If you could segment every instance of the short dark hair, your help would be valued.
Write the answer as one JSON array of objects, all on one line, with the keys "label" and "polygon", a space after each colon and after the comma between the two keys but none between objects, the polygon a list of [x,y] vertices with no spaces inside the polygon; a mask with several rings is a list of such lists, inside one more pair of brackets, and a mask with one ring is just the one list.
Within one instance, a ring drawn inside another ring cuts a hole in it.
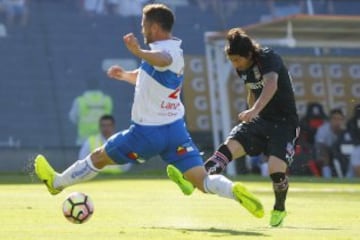
[{"label": "short dark hair", "polygon": [[99,120],[99,123],[104,120],[109,120],[113,123],[115,124],[115,118],[111,115],[109,114],[105,114],[101,116]]},{"label": "short dark hair", "polygon": [[260,50],[260,47],[258,43],[252,39],[240,28],[231,28],[226,35],[227,43],[225,46],[225,51],[227,55],[239,55],[243,57],[249,57],[250,53],[252,53],[254,57]]},{"label": "short dark hair", "polygon": [[147,4],[143,9],[143,13],[148,21],[158,23],[164,31],[171,32],[175,19],[175,18],[174,14],[170,8],[163,4]]},{"label": "short dark hair", "polygon": [[340,115],[344,117],[345,117],[343,111],[339,108],[334,108],[336,109],[332,109],[330,112],[330,118],[335,115]]}]

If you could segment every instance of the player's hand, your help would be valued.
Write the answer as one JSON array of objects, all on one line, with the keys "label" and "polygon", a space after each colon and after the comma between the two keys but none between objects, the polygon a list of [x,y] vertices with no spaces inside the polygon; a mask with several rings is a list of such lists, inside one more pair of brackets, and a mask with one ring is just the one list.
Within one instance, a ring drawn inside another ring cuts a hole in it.
[{"label": "player's hand", "polygon": [[110,67],[107,72],[108,77],[113,78],[118,80],[122,80],[124,79],[123,74],[126,72],[121,67],[117,65],[114,65]]},{"label": "player's hand", "polygon": [[127,33],[123,38],[125,45],[128,49],[129,51],[135,55],[139,55],[138,54],[141,50],[139,43],[136,37],[135,37],[133,33]]},{"label": "player's hand", "polygon": [[240,121],[246,122],[250,122],[259,117],[258,114],[258,113],[255,109],[251,108],[249,109],[244,111],[238,114],[238,117]]}]

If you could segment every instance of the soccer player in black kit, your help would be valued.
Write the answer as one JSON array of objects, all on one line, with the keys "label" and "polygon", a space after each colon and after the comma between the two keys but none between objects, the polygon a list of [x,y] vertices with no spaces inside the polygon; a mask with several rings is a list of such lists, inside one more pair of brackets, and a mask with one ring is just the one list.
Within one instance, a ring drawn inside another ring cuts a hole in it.
[{"label": "soccer player in black kit", "polygon": [[[237,159],[247,154],[252,156],[263,153],[268,157],[269,173],[272,181],[275,198],[274,208],[271,212],[270,225],[274,227],[280,226],[286,215],[285,202],[289,186],[286,174],[287,169],[293,160],[295,142],[299,132],[296,108],[291,78],[280,56],[269,48],[262,48],[240,28],[234,28],[229,30],[226,37],[227,41],[225,48],[225,53],[235,69],[239,77],[243,80],[247,90],[247,97],[248,109],[237,114],[241,123],[233,128],[228,137],[205,163],[206,170],[211,174],[220,174],[233,159]],[[191,191],[184,189],[189,187],[185,179],[180,179],[180,174],[173,174],[177,170],[168,165],[168,174],[171,180],[177,183],[182,190],[190,194]]]}]

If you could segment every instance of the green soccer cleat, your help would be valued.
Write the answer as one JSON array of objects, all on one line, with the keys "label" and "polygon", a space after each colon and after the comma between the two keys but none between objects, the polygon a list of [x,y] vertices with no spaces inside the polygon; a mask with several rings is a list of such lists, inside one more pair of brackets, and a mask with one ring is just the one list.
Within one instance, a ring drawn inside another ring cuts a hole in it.
[{"label": "green soccer cleat", "polygon": [[240,183],[235,183],[233,186],[232,191],[235,198],[238,202],[242,205],[253,215],[258,218],[262,218],[264,215],[264,209],[262,203]]},{"label": "green soccer cleat", "polygon": [[167,167],[167,174],[170,179],[178,185],[181,190],[184,194],[185,195],[191,195],[195,189],[195,188],[192,183],[183,178],[183,174],[174,166],[169,164]]},{"label": "green soccer cleat", "polygon": [[271,227],[275,227],[282,226],[280,225],[284,222],[283,221],[287,214],[286,211],[272,210],[271,212],[270,225]]},{"label": "green soccer cleat", "polygon": [[42,182],[44,182],[50,194],[55,195],[61,192],[62,190],[63,189],[58,189],[54,187],[53,186],[54,180],[57,173],[54,170],[49,164],[45,157],[42,155],[37,155],[34,162],[35,173]]}]

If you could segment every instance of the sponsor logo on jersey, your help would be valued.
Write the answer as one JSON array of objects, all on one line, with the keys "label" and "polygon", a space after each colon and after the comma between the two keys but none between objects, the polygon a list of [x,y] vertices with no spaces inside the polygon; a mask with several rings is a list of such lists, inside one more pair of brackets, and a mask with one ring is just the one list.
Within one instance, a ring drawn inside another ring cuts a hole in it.
[{"label": "sponsor logo on jersey", "polygon": [[164,101],[162,101],[160,106],[162,109],[171,110],[176,110],[181,104],[179,102],[175,103],[168,102]]},{"label": "sponsor logo on jersey", "polygon": [[250,89],[254,89],[252,90],[256,89],[260,89],[263,88],[264,84],[265,84],[264,80],[261,80],[261,81],[254,83],[246,83],[246,86]]},{"label": "sponsor logo on jersey", "polygon": [[246,81],[247,79],[247,75],[246,74],[242,74],[240,77],[240,78],[242,81]]},{"label": "sponsor logo on jersey", "polygon": [[262,77],[259,69],[258,66],[254,66],[253,69],[254,76],[256,80],[260,81]]}]

